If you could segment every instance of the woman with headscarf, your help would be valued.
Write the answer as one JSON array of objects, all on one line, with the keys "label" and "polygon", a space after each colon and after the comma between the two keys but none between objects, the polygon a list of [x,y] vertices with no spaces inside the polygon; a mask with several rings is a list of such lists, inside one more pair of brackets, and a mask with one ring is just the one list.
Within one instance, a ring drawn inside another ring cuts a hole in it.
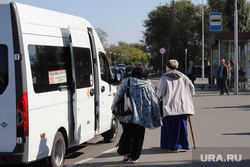
[{"label": "woman with headscarf", "polygon": [[133,109],[133,113],[127,116],[118,116],[116,117],[120,122],[123,128],[123,132],[119,141],[118,146],[119,146],[117,151],[120,155],[124,155],[123,161],[127,161],[127,163],[136,163],[139,158],[141,154],[144,138],[145,132],[145,128],[154,129],[161,126],[160,122],[161,118],[158,99],[157,98],[154,85],[148,80],[149,73],[145,67],[140,65],[133,69],[131,76],[124,79],[121,84],[115,96],[112,107],[112,111],[114,109],[118,102],[122,97],[127,88],[129,87],[129,92]]},{"label": "woman with headscarf", "polygon": [[158,84],[157,93],[158,98],[163,99],[163,125],[161,128],[161,140],[160,147],[163,149],[167,149],[168,152],[178,152],[178,149],[189,149],[189,144],[187,136],[187,122],[188,116],[194,114],[194,109],[193,100],[195,92],[194,86],[189,78],[178,70],[177,71],[179,64],[177,60],[172,59],[166,62],[166,72],[160,79]]}]

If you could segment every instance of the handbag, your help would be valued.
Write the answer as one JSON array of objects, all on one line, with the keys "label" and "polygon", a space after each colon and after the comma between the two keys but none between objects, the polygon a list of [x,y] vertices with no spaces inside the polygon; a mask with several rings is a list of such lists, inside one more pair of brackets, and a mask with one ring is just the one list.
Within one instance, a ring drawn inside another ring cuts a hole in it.
[{"label": "handbag", "polygon": [[163,102],[162,98],[159,102],[160,112],[162,118],[163,116]]},{"label": "handbag", "polygon": [[125,92],[121,99],[118,102],[115,108],[112,112],[115,116],[126,116],[132,114],[133,112],[130,96],[129,90],[130,88],[130,78],[128,81],[128,87]]}]

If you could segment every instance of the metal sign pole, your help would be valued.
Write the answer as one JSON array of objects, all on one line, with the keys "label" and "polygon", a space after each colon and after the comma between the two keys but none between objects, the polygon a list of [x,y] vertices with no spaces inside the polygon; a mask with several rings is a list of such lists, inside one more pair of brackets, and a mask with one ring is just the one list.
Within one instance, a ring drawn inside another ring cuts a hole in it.
[{"label": "metal sign pole", "polygon": [[163,57],[163,53],[162,56],[162,76],[163,74],[163,65],[164,67],[163,62],[164,62]]},{"label": "metal sign pole", "polygon": [[163,74],[164,61],[164,57],[163,56],[166,51],[166,49],[164,48],[160,48],[159,52],[162,54],[162,70],[161,74]]},{"label": "metal sign pole", "polygon": [[187,63],[188,65],[187,58],[187,49],[185,49],[185,73],[187,76]]}]

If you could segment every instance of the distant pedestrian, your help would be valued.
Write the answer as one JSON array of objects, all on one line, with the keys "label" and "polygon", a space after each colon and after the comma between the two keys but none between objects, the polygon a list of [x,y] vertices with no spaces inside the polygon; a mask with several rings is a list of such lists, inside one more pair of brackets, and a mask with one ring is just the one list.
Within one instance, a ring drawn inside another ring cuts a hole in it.
[{"label": "distant pedestrian", "polygon": [[163,149],[167,149],[168,152],[178,152],[179,149],[188,149],[190,148],[187,136],[188,132],[187,131],[187,122],[188,116],[194,114],[194,109],[193,100],[195,92],[194,86],[189,78],[181,72],[177,70],[179,64],[177,60],[168,60],[166,63],[166,72],[160,79],[158,84],[157,93],[158,98],[163,99],[163,125],[161,128],[161,140],[160,147]]},{"label": "distant pedestrian", "polygon": [[[123,160],[129,163],[136,163],[139,158],[141,154],[143,143],[144,142],[145,128],[153,129],[161,126],[160,121],[161,121],[161,117],[158,99],[157,98],[154,85],[147,79],[149,74],[147,70],[144,66],[139,65],[134,68],[132,72],[130,77],[125,78],[122,82],[116,94],[113,102],[112,109],[113,110],[117,103],[122,97],[129,84],[129,89],[130,95],[133,111],[133,113],[127,116],[122,116],[116,117],[120,122],[123,128],[123,132],[119,141],[118,146],[119,146],[117,151],[120,155],[124,155]],[[130,82],[130,84],[127,83]]]},{"label": "distant pedestrian", "polygon": [[196,80],[196,73],[195,68],[193,64],[193,61],[189,61],[189,66],[187,72],[188,72],[187,75],[188,77],[192,82],[194,85],[194,81]]},{"label": "distant pedestrian", "polygon": [[231,80],[231,72],[232,68],[229,61],[226,61],[227,70],[228,76],[227,83],[229,91],[230,90],[232,89]]},{"label": "distant pedestrian", "polygon": [[239,74],[238,72],[239,76],[239,82],[246,82],[247,80],[246,73],[240,66],[239,69]]},{"label": "distant pedestrian", "polygon": [[231,89],[235,88],[234,87],[234,73],[235,63],[232,59],[231,64]]},{"label": "distant pedestrian", "polygon": [[225,92],[228,93],[226,94],[230,96],[230,94],[228,88],[227,82],[228,78],[228,69],[225,63],[225,60],[223,59],[221,60],[221,64],[218,68],[217,73],[217,77],[218,87],[220,91],[220,95],[224,95],[224,90],[225,88]]}]

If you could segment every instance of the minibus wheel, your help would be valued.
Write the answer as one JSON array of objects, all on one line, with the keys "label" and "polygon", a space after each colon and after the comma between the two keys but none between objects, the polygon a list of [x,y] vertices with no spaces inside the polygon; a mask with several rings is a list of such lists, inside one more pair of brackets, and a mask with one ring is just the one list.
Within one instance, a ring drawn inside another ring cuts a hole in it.
[{"label": "minibus wheel", "polygon": [[52,167],[63,167],[65,158],[64,155],[65,157],[65,141],[63,136],[61,132],[57,132],[54,140],[51,154],[50,161]]},{"label": "minibus wheel", "polygon": [[111,129],[104,133],[102,135],[104,139],[104,142],[109,143],[114,142],[116,139],[118,132],[118,121],[113,119],[112,122]]}]

